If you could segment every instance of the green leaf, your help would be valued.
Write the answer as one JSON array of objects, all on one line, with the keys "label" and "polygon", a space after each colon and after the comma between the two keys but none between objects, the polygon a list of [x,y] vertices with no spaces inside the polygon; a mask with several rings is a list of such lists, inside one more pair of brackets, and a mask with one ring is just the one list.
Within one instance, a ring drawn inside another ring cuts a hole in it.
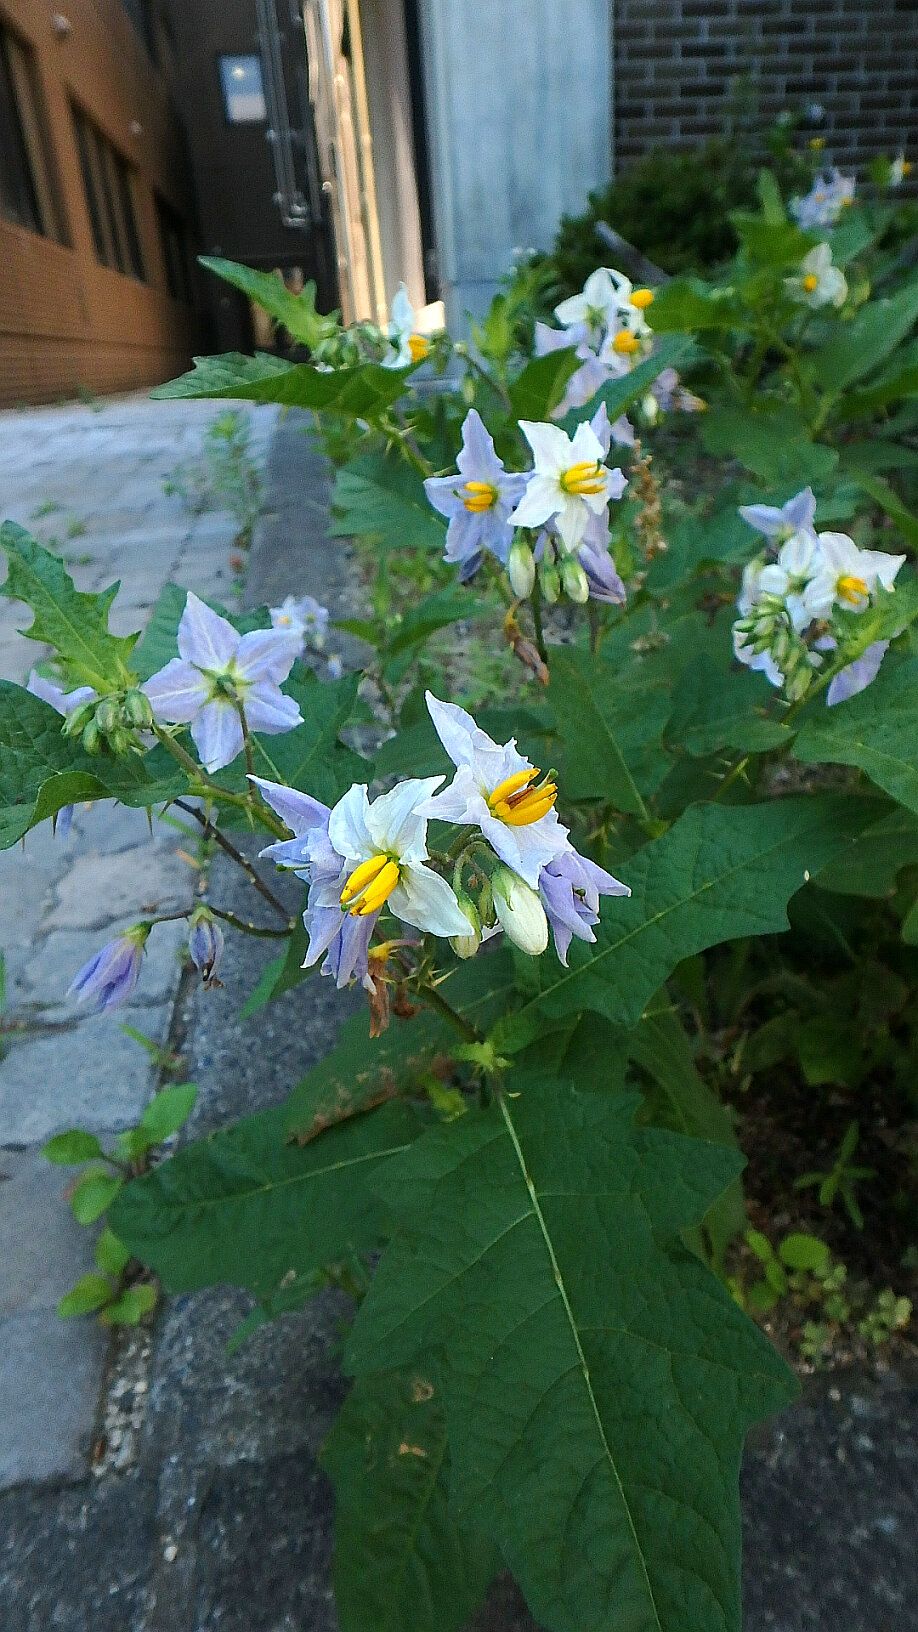
[{"label": "green leaf", "polygon": [[604,900],[595,946],[573,945],[567,970],[545,958],[536,966],[542,989],[507,1018],[499,1034],[499,1047],[519,1048],[536,1036],[543,1015],[562,1015],[587,1006],[619,1025],[634,1026],[650,999],[680,961],[713,945],[742,936],[781,932],[789,926],[785,908],[790,897],[876,816],[876,805],[849,797],[811,796],[736,807],[692,806],[660,837],[616,869],[632,890],[632,897]]},{"label": "green leaf", "polygon": [[97,1311],[112,1300],[114,1289],[112,1283],[105,1274],[87,1273],[58,1301],[57,1312],[61,1318],[70,1318],[82,1316]]},{"label": "green leaf", "polygon": [[312,349],[336,332],[337,324],[334,318],[318,314],[316,307],[316,285],[310,279],[298,295],[291,292],[280,277],[273,273],[266,273],[221,257],[199,256],[199,264],[238,289],[280,323],[294,339]]},{"label": "green leaf", "polygon": [[703,759],[724,746],[747,752],[766,752],[792,741],[792,732],[780,720],[767,718],[763,704],[774,697],[770,687],[767,692],[749,672],[738,673],[727,665],[726,654],[721,662],[701,652],[688,666],[677,685],[675,706],[665,729],[665,736],[674,748]]},{"label": "green leaf", "polygon": [[855,482],[867,495],[873,499],[895,524],[902,536],[913,546],[918,546],[918,517],[905,505],[889,482],[878,475],[862,474],[855,477]]},{"label": "green leaf", "polygon": [[71,1195],[71,1209],[78,1223],[85,1225],[93,1223],[110,1207],[121,1190],[124,1182],[120,1175],[104,1170],[95,1169],[85,1172],[77,1183]]},{"label": "green leaf", "polygon": [[574,346],[531,359],[510,386],[509,393],[514,418],[538,421],[547,420],[562,401],[567,383],[581,365]]},{"label": "green leaf", "polygon": [[779,1244],[778,1255],[787,1268],[796,1271],[824,1272],[830,1266],[831,1256],[829,1250],[823,1242],[814,1236],[802,1232],[788,1234]]},{"label": "green leaf", "polygon": [[431,1362],[447,1417],[453,1511],[494,1535],[537,1620],[557,1632],[596,1632],[615,1625],[642,1632],[698,1632],[701,1627],[740,1629],[738,1462],[748,1424],[789,1401],[796,1385],[783,1363],[718,1282],[678,1241],[735,1178],[742,1160],[726,1148],[630,1125],[635,1100],[575,1092],[556,1079],[515,1078],[514,1095],[430,1133],[376,1181],[403,1221],[358,1312],[348,1348],[349,1366],[358,1374]]},{"label": "green leaf", "polygon": [[105,1325],[136,1325],[155,1308],[158,1298],[157,1288],[149,1283],[143,1283],[125,1289],[120,1295],[106,1306],[100,1317]]},{"label": "green leaf", "polygon": [[779,220],[771,220],[762,215],[736,211],[730,215],[731,222],[738,234],[742,247],[751,260],[759,266],[776,270],[797,266],[814,243],[813,235],[806,232],[785,217]]},{"label": "green leaf", "polygon": [[803,421],[786,407],[782,407],[780,414],[755,413],[744,409],[716,406],[703,416],[701,435],[705,451],[723,458],[737,459],[770,486],[784,483],[797,485],[823,481],[839,460],[836,450],[812,443]]},{"label": "green leaf", "polygon": [[647,817],[646,807],[623,750],[626,743],[633,753],[645,749],[649,740],[656,738],[659,723],[652,706],[636,708],[633,688],[616,685],[607,665],[598,665],[595,659],[585,654],[556,651],[551,658],[549,697],[558,727],[560,770],[566,797],[575,800],[600,797],[624,813]]},{"label": "green leaf", "polygon": [[684,276],[673,278],[657,291],[648,315],[651,327],[656,332],[730,329],[736,320],[736,302],[731,294],[713,289],[699,278]]},{"label": "green leaf", "polygon": [[98,1268],[107,1274],[116,1278],[120,1276],[130,1261],[130,1254],[128,1250],[109,1228],[105,1228],[95,1243],[94,1256]]},{"label": "green leaf", "polygon": [[403,1105],[393,1104],[340,1123],[302,1147],[287,1143],[286,1114],[282,1107],[261,1112],[192,1145],[126,1186],[111,1216],[111,1226],[133,1255],[155,1270],[170,1291],[185,1291],[226,1282],[266,1295],[289,1273],[301,1274],[377,1244],[383,1231],[384,1211],[366,1184],[372,1170],[407,1146],[424,1124]]},{"label": "green leaf", "polygon": [[806,719],[795,741],[794,756],[805,763],[831,763],[856,766],[896,801],[918,814],[918,657],[887,657],[875,681],[864,691],[830,708],[824,707]]},{"label": "green leaf", "polygon": [[270,354],[258,353],[253,356],[229,352],[221,356],[194,359],[194,369],[150,393],[156,399],[223,398],[269,402],[362,418],[372,418],[397,400],[406,388],[402,371],[370,363],[324,372],[310,364],[289,362]]},{"label": "green leaf", "polygon": [[[322,681],[310,671],[302,672],[285,684],[284,691],[297,701],[304,723],[292,731],[276,736],[253,735],[256,774],[305,792],[333,806],[350,785],[367,778],[368,766],[363,759],[339,740],[339,735],[355,713],[360,676],[352,673],[337,681]],[[232,791],[244,791],[248,786],[242,757],[215,778],[220,785]]]},{"label": "green leaf", "polygon": [[193,1110],[197,1096],[197,1086],[192,1083],[170,1085],[156,1093],[144,1110],[141,1119],[141,1128],[159,1144],[181,1128]]},{"label": "green leaf", "polygon": [[86,1161],[104,1157],[105,1151],[96,1136],[81,1129],[72,1129],[54,1136],[43,1147],[42,1154],[51,1162],[57,1165],[77,1165]]},{"label": "green leaf", "polygon": [[583,407],[572,411],[560,422],[561,427],[571,436],[579,423],[597,412],[601,404],[605,404],[609,417],[613,422],[650,391],[654,381],[663,370],[689,358],[694,349],[692,340],[682,335],[665,336],[655,347],[653,354],[625,375],[610,381]]},{"label": "green leaf", "polygon": [[178,655],[177,640],[177,629],[186,604],[188,590],[169,581],[162,588],[145,629],[134,651],[133,658],[136,669],[142,681],[148,679]]},{"label": "green leaf", "polygon": [[130,672],[130,658],[137,636],[117,637],[108,629],[109,610],[120,586],[117,582],[100,594],[89,594],[77,591],[62,562],[39,544],[26,530],[11,521],[0,526],[0,546],[8,556],[9,572],[1,593],[9,599],[26,603],[35,615],[26,637],[53,646],[72,684],[88,684],[102,694],[121,686]]},{"label": "green leaf", "polygon": [[885,360],[909,333],[918,316],[918,277],[891,297],[872,300],[865,304],[850,323],[839,324],[828,343],[809,358],[806,366],[815,382],[834,398]]},{"label": "green leaf", "polygon": [[384,548],[430,550],[442,555],[447,529],[444,520],[428,503],[420,476],[395,453],[369,452],[351,460],[337,471],[332,497],[332,521],[330,531],[333,536],[370,536],[378,539]]},{"label": "green leaf", "polygon": [[369,1039],[367,1013],[361,1012],[345,1022],[334,1047],[298,1083],[287,1102],[285,1122],[288,1134],[297,1138],[311,1138],[317,1130],[342,1117],[356,1114],[397,1084],[407,1086],[418,1072],[426,1066],[443,1041],[443,1024],[431,1011],[423,1010],[408,1023],[396,1021],[377,1039]]},{"label": "green leaf", "polygon": [[269,1003],[295,987],[308,977],[309,971],[303,969],[303,963],[306,955],[308,940],[301,913],[298,913],[284,951],[267,965],[258,983],[240,1010],[240,1019],[248,1019]]},{"label": "green leaf", "polygon": [[868,897],[893,896],[898,873],[905,866],[918,865],[918,817],[900,806],[892,806],[888,815],[868,827],[855,838],[842,857],[831,862],[814,875],[814,881],[820,888],[837,893]]},{"label": "green leaf", "polygon": [[447,1506],[448,1459],[444,1413],[431,1380],[419,1370],[360,1379],[353,1387],[320,1457],[336,1489],[334,1580],[336,1616],[344,1632],[459,1632],[477,1607],[501,1562],[495,1548],[483,1535],[457,1523]]}]

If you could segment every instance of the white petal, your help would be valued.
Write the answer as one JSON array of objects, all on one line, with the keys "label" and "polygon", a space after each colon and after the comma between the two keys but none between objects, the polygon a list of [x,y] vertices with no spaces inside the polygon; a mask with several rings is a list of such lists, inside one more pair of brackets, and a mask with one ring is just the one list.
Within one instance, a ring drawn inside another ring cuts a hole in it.
[{"label": "white petal", "polygon": [[208,701],[210,693],[208,682],[194,665],[179,658],[174,658],[142,685],[142,690],[149,700],[156,718],[167,723],[190,723]]},{"label": "white petal", "polygon": [[219,672],[225,670],[236,654],[240,641],[240,636],[230,623],[216,613],[193,593],[189,591],[177,634],[179,656],[201,668]]},{"label": "white petal", "polygon": [[247,779],[258,787],[266,801],[282,819],[293,834],[299,838],[319,823],[323,823],[330,814],[329,807],[298,790],[252,775]]},{"label": "white petal", "polygon": [[554,315],[565,328],[586,321],[588,316],[589,304],[585,298],[585,294],[579,294],[565,299],[554,308]]},{"label": "white petal", "polygon": [[468,934],[468,920],[460,908],[453,891],[446,881],[430,869],[421,865],[411,865],[404,868],[400,882],[389,899],[389,905],[396,916],[415,927],[436,935],[445,937]]},{"label": "white petal", "polygon": [[214,699],[207,703],[196,716],[191,725],[191,734],[204,767],[209,773],[213,773],[231,763],[243,749],[243,736],[241,724],[236,708],[231,702],[223,699]]},{"label": "white petal", "polygon": [[589,422],[583,421],[577,427],[570,445],[570,456],[569,463],[574,464],[584,461],[594,461],[601,463],[604,457],[603,447]]},{"label": "white petal", "polygon": [[329,838],[334,848],[341,856],[354,861],[367,858],[374,853],[374,845],[367,826],[367,818],[369,807],[366,785],[360,784],[351,787],[332,810],[328,823]]},{"label": "white petal", "polygon": [[537,822],[524,826],[514,827],[502,822],[488,814],[480,823],[481,829],[500,858],[527,883],[536,889],[540,870],[566,848],[569,833],[552,811]]},{"label": "white petal", "polygon": [[250,681],[269,680],[280,685],[287,677],[302,648],[301,630],[272,629],[252,631],[241,637],[235,659],[235,666],[241,676]]},{"label": "white petal", "polygon": [[566,469],[574,462],[571,456],[571,441],[560,427],[545,423],[519,420],[520,427],[532,450],[537,473],[555,475]]},{"label": "white petal", "polygon": [[459,768],[453,782],[442,792],[424,801],[418,812],[425,817],[447,822],[479,825],[481,817],[488,813],[488,808],[479,786],[478,780],[467,765]]},{"label": "white petal", "polygon": [[483,738],[492,747],[496,746],[479,728],[471,715],[457,705],[441,702],[428,690],[424,695],[428,710],[438,736],[445,750],[456,766],[474,765],[476,756],[475,747],[477,739]]},{"label": "white petal", "polygon": [[263,681],[252,687],[245,695],[244,706],[247,724],[251,730],[265,734],[281,734],[302,724],[302,718],[295,700],[283,694],[272,682]]},{"label": "white petal", "polygon": [[508,518],[510,525],[521,527],[537,527],[555,515],[565,496],[555,477],[536,474],[530,477],[525,490],[516,507]]},{"label": "white petal", "polygon": [[419,813],[418,806],[432,795],[446,779],[441,775],[432,778],[406,780],[372,802],[367,812],[366,823],[368,831],[378,849],[397,856],[406,861],[426,859],[426,818]]},{"label": "white petal", "polygon": [[559,510],[556,519],[556,527],[561,540],[568,552],[572,553],[580,546],[586,531],[590,512],[588,507],[575,497],[568,496]]}]

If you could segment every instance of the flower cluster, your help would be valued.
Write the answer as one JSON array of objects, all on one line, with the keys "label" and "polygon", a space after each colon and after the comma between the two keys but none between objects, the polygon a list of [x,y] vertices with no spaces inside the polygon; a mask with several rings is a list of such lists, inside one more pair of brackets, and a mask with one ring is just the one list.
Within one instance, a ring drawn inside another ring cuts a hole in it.
[{"label": "flower cluster", "polygon": [[[555,316],[561,326],[558,330],[540,322],[535,325],[535,352],[538,357],[560,349],[574,348],[580,365],[569,379],[564,397],[554,414],[557,419],[589,402],[607,381],[625,374],[651,350],[652,338],[645,314],[654,297],[650,288],[635,288],[624,274],[604,266],[590,274],[581,293],[562,301],[555,309]],[[624,415],[613,426],[613,440],[629,446],[634,440],[634,431]]]},{"label": "flower cluster", "polygon": [[792,199],[789,206],[792,214],[800,227],[806,230],[831,227],[836,224],[843,210],[854,202],[855,178],[841,173],[836,166],[815,178],[809,194]]},{"label": "flower cluster", "polygon": [[[372,800],[365,785],[354,785],[332,809],[302,792],[258,777],[251,779],[294,836],[268,847],[263,853],[309,883],[304,922],[310,936],[304,968],[324,959],[322,969],[341,987],[356,979],[372,990],[371,939],[384,912],[425,933],[450,940],[458,956],[472,956],[482,941],[501,930],[532,956],[545,951],[551,929],[559,958],[565,963],[572,937],[592,942],[601,895],[629,895],[629,889],[576,851],[555,811],[557,787],[550,773],[546,778],[518,751],[514,740],[498,745],[460,708],[426,694],[436,732],[457,771],[447,789],[442,776],[407,780]],[[433,818],[461,829],[447,856],[430,856],[427,824]]]},{"label": "flower cluster", "polygon": [[[838,613],[864,614],[880,590],[891,592],[905,557],[859,548],[847,534],[815,531],[815,497],[808,487],[782,506],[754,505],[740,507],[740,516],[765,537],[771,547],[745,566],[738,608],[740,615],[733,628],[734,653],[743,664],[763,673],[773,685],[783,688],[790,702],[805,696],[816,673],[847,636],[838,621]],[[826,693],[830,707],[864,689],[875,678],[889,643],[885,640],[872,642],[833,677]]]},{"label": "flower cluster", "polygon": [[533,469],[527,473],[507,472],[477,411],[470,409],[462,428],[462,446],[455,475],[429,478],[424,487],[431,505],[449,520],[444,559],[459,566],[461,579],[466,582],[479,568],[486,553],[492,555],[507,569],[514,593],[522,599],[533,591],[537,574],[546,600],[555,602],[563,591],[571,600],[583,602],[589,597],[620,603],[626,595],[609,553],[608,504],[621,497],[628,482],[622,473],[605,465],[612,443],[612,428],[603,405],[591,421],[581,423],[571,438],[557,425],[522,420],[519,425],[533,453]]},{"label": "flower cluster", "polygon": [[330,617],[330,611],[310,595],[299,597],[287,596],[280,606],[269,608],[272,628],[282,632],[296,634],[300,639],[302,652],[307,646],[320,651],[324,648]]}]

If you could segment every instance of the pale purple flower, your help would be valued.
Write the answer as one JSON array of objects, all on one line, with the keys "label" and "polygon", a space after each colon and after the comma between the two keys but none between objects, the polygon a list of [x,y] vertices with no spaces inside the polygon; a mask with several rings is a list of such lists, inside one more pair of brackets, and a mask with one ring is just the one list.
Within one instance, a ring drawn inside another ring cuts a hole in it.
[{"label": "pale purple flower", "polygon": [[371,936],[384,904],[397,917],[416,928],[446,938],[467,933],[468,923],[449,884],[427,865],[425,806],[444,777],[407,780],[371,802],[365,784],[352,787],[332,809],[304,794],[257,777],[251,779],[296,837],[271,845],[262,853],[309,882],[309,894],[304,920],[310,939],[304,967],[310,967],[326,953],[323,972],[332,974],[340,988],[354,976],[365,982],[368,978],[367,957]]},{"label": "pale purple flower", "polygon": [[[419,804],[419,814],[454,823],[467,823],[478,827],[500,859],[534,889],[537,885],[540,871],[567,845],[568,831],[558,820],[551,795],[542,796],[534,783],[540,772],[517,751],[515,739],[503,745],[496,744],[466,711],[455,705],[442,703],[427,691],[426,702],[439,739],[458,770],[449,788]],[[504,793],[507,782],[522,777],[522,783],[513,796],[529,800],[529,813],[518,806],[509,811]],[[544,806],[549,807],[532,820],[528,818]]]},{"label": "pale purple flower", "polygon": [[139,977],[144,947],[150,928],[149,924],[140,924],[123,933],[97,951],[78,972],[72,982],[67,995],[75,998],[77,1002],[91,1004],[93,1013],[109,1012],[124,1003],[132,993]]},{"label": "pale purple flower", "polygon": [[627,598],[624,584],[616,569],[615,564],[606,546],[587,543],[581,547],[577,558],[587,578],[590,599],[608,605],[622,605]]},{"label": "pale purple flower", "polygon": [[449,519],[444,560],[460,567],[460,580],[466,582],[478,570],[485,552],[491,552],[501,563],[506,564],[514,530],[507,519],[525,490],[527,476],[507,472],[495,450],[494,443],[476,410],[470,408],[462,427],[462,448],[457,458],[457,474],[426,479],[423,485],[429,502],[436,511]]},{"label": "pale purple flower", "polygon": [[[586,329],[583,325],[566,330],[556,330],[538,322],[535,327],[535,356],[542,356],[558,350],[574,348],[580,365],[567,381],[563,398],[552,412],[551,419],[563,419],[568,412],[587,405],[609,380],[628,372],[628,360],[607,344],[597,353],[591,347]],[[626,417],[622,414],[611,427],[611,439],[623,445],[634,445],[635,434]]]},{"label": "pale purple flower", "polygon": [[329,610],[310,595],[299,597],[287,596],[279,607],[270,607],[272,629],[300,636],[302,650],[304,643],[321,648],[324,643],[330,618]]},{"label": "pale purple flower", "polygon": [[596,939],[592,929],[599,921],[599,901],[601,896],[630,896],[631,889],[569,845],[540,872],[538,883],[539,892],[553,935],[559,961],[566,966],[572,936],[591,943]]},{"label": "pale purple flower", "polygon": [[211,774],[232,762],[244,747],[240,706],[250,730],[266,734],[284,733],[302,723],[298,705],[279,690],[300,652],[301,636],[277,630],[257,630],[243,635],[190,591],[178,630],[177,642],[180,655],[142,685],[159,722],[188,724],[204,768]]},{"label": "pale purple flower", "polygon": [[811,488],[807,487],[781,506],[758,504],[740,506],[738,512],[742,519],[765,537],[778,543],[783,543],[798,533],[813,536],[816,505],[816,500]]},{"label": "pale purple flower", "polygon": [[606,451],[588,422],[581,422],[571,439],[560,427],[540,422],[521,420],[520,427],[534,454],[534,467],[524,493],[510,519],[518,527],[537,527],[552,520],[565,550],[573,554],[583,542],[591,515],[605,516],[610,500],[620,498],[627,483],[620,470],[610,470],[603,462]]},{"label": "pale purple flower", "polygon": [[[827,706],[833,706],[846,700],[867,688],[877,676],[890,642],[886,639],[873,643],[856,659],[833,678],[828,688],[826,699]],[[836,643],[833,637],[824,637],[817,645],[822,651],[835,649]]]},{"label": "pale purple flower", "polygon": [[853,203],[856,183],[854,177],[845,175],[836,167],[815,177],[810,191],[806,196],[791,199],[789,207],[792,215],[800,227],[806,230],[831,227],[836,224],[843,209]]},{"label": "pale purple flower", "polygon": [[197,908],[192,912],[189,928],[188,950],[193,963],[202,976],[204,986],[208,989],[220,983],[217,978],[217,972],[224,950],[224,937],[222,929],[206,908]]}]

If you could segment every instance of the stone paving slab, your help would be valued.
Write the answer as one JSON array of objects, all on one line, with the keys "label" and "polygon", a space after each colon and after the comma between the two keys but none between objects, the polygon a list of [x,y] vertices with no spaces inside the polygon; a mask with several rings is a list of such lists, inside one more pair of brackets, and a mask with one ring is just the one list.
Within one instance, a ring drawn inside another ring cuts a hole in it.
[{"label": "stone paving slab", "polygon": [[[86,1018],[65,996],[74,974],[101,944],[140,917],[191,905],[198,875],[177,852],[192,842],[167,824],[149,830],[145,812],[99,804],[77,810],[69,839],[54,838],[48,823],[29,835],[24,848],[0,853],[0,948],[7,965],[7,1019],[24,1028],[10,1033],[0,1065],[0,1175],[0,1252],[0,1486],[24,1480],[68,1479],[86,1472],[85,1454],[95,1422],[106,1344],[92,1321],[60,1322],[54,1310],[59,1297],[88,1266],[92,1232],[77,1231],[60,1196],[68,1175],[43,1163],[37,1149],[52,1134],[75,1124],[108,1135],[137,1120],[155,1084],[156,1069],[148,1051],[123,1034],[128,1022],[160,1046],[167,1041],[180,974],[184,924],[162,924],[151,937],[136,992],[122,1014]],[[101,403],[0,413],[0,518],[18,521],[63,557],[78,587],[96,592],[120,577],[123,585],[111,621],[121,633],[142,629],[163,585],[170,580],[232,605],[235,520],[225,512],[190,515],[180,496],[163,491],[178,466],[197,455],[208,426],[223,409],[208,403],[152,403],[142,396]],[[27,608],[4,601],[0,603],[0,676],[22,682],[46,650],[17,633],[32,620]],[[276,415],[272,408],[251,411],[253,452],[261,458]]]}]

